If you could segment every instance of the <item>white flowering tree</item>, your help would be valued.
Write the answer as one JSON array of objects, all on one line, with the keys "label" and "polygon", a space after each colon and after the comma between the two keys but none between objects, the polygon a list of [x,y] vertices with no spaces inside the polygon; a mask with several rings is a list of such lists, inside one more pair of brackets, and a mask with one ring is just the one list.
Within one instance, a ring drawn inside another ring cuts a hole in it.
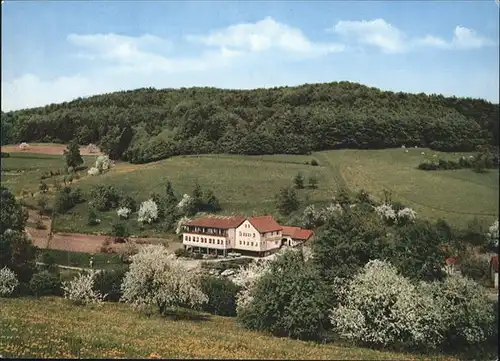
[{"label": "white flowering tree", "polygon": [[490,244],[494,247],[498,247],[499,241],[499,231],[498,227],[499,225],[499,221],[497,220],[495,220],[493,224],[489,227],[488,237],[490,240]]},{"label": "white flowering tree", "polygon": [[394,210],[390,204],[384,203],[384,204],[374,207],[376,213],[386,221],[386,222],[391,223],[396,223],[397,221],[397,214]]},{"label": "white flowering tree", "polygon": [[129,208],[125,207],[122,207],[117,210],[117,214],[120,218],[125,219],[127,219],[131,213],[131,210]]},{"label": "white flowering tree", "polygon": [[154,200],[150,199],[149,200],[142,202],[139,209],[138,214],[138,221],[142,223],[146,223],[150,224],[158,218],[158,207]]},{"label": "white flowering tree", "polygon": [[27,150],[31,147],[26,143],[24,142],[20,144],[19,147],[22,150]]},{"label": "white flowering tree", "polygon": [[132,305],[138,309],[144,309],[156,307],[162,315],[169,307],[188,305],[192,307],[203,304],[208,301],[207,296],[202,292],[199,277],[193,272],[188,272],[186,268],[174,256],[167,253],[166,249],[162,246],[157,246],[151,245],[142,249],[139,253],[131,257],[132,262],[129,270],[126,274],[121,287],[123,294],[121,300]]},{"label": "white flowering tree", "polygon": [[434,299],[429,293],[423,293],[406,278],[398,274],[396,268],[386,262],[375,260],[368,262],[365,266],[347,285],[340,299],[340,304],[332,310],[330,317],[334,330],[342,337],[346,339],[378,346],[401,345],[436,347],[444,340],[444,326],[442,320],[441,313],[437,311]]},{"label": "white flowering tree", "polygon": [[93,176],[99,175],[100,173],[99,169],[95,167],[92,167],[87,171],[88,175]]},{"label": "white flowering tree", "polygon": [[497,330],[498,325],[493,310],[492,304],[485,289],[481,286],[471,279],[456,273],[447,277],[441,282],[434,282],[426,287],[427,291],[433,294],[436,301],[435,305],[436,311],[440,313],[443,324],[447,327],[447,337],[449,342],[458,345],[471,345],[483,342],[499,331]]},{"label": "white flowering tree", "polygon": [[108,155],[101,155],[97,157],[95,164],[95,168],[97,168],[101,174],[107,171],[113,167],[114,163],[110,160]]},{"label": "white flowering tree", "polygon": [[252,300],[252,291],[257,282],[265,273],[269,271],[269,261],[265,260],[259,260],[261,261],[251,263],[245,267],[240,267],[239,269],[232,278],[232,280],[236,285],[241,287],[241,288],[237,295],[237,299],[236,303],[237,307],[237,312],[241,312],[241,310],[247,306]]},{"label": "white flowering tree", "polygon": [[6,297],[11,295],[15,289],[19,284],[19,282],[17,278],[15,273],[7,267],[3,267],[5,268],[0,269],[0,297]]},{"label": "white flowering tree", "polygon": [[417,214],[412,208],[406,207],[398,211],[394,210],[391,204],[385,203],[378,206],[374,207],[376,213],[389,224],[397,224],[401,225],[405,224],[412,223],[416,220]]},{"label": "white flowering tree", "polygon": [[182,198],[177,205],[178,210],[183,213],[184,213],[188,210],[191,205],[193,201],[192,197],[187,194],[184,194]]},{"label": "white flowering tree", "polygon": [[397,222],[400,224],[412,223],[416,220],[417,216],[417,214],[412,208],[406,207],[397,212]]},{"label": "white flowering tree", "polygon": [[182,227],[186,222],[190,221],[190,218],[183,216],[178,222],[176,228],[176,234],[180,234],[182,231]]},{"label": "white flowering tree", "polygon": [[90,272],[88,273],[82,273],[77,276],[72,280],[68,282],[63,282],[62,289],[64,293],[64,297],[73,303],[77,305],[99,304],[103,301],[106,296],[101,295],[95,288],[95,272]]}]

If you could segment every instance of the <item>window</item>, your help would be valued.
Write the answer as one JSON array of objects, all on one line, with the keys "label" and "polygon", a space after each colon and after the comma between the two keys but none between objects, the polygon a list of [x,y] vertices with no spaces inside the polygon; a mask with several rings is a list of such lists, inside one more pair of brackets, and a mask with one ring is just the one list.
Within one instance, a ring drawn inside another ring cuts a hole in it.
[{"label": "window", "polygon": [[239,235],[240,236],[242,236],[242,232],[240,230]]},{"label": "window", "polygon": [[243,244],[241,243],[243,242],[239,241],[239,245]]},{"label": "window", "polygon": [[253,247],[254,246],[254,242],[251,242],[251,246]]},{"label": "window", "polygon": [[253,234],[253,238],[257,237],[256,236],[254,232]]}]

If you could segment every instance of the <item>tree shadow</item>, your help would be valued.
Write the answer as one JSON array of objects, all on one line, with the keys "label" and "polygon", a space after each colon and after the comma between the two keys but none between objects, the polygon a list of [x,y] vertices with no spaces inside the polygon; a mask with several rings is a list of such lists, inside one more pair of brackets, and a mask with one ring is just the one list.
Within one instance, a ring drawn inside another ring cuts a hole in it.
[{"label": "tree shadow", "polygon": [[198,312],[193,310],[187,309],[175,308],[177,309],[170,309],[164,312],[163,316],[168,319],[176,321],[180,320],[184,320],[196,322],[209,321],[211,317],[210,315]]}]

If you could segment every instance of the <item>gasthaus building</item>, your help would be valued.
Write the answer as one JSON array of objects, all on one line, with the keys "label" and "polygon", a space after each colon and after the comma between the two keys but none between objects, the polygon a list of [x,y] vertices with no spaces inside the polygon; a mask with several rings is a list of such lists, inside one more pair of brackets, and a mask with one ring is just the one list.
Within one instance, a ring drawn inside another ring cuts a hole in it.
[{"label": "gasthaus building", "polygon": [[182,230],[183,245],[187,250],[201,253],[226,256],[231,252],[236,252],[247,255],[260,257],[269,255],[277,251],[283,246],[298,247],[315,237],[313,231],[298,227],[282,226],[277,223],[271,215],[249,217],[237,216],[215,216],[211,215],[183,223]]}]

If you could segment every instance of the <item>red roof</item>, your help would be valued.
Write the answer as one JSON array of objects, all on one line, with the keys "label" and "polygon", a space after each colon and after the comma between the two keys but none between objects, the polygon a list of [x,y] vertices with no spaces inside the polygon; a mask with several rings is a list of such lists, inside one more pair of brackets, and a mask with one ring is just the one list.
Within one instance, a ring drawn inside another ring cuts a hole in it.
[{"label": "red roof", "polygon": [[283,227],[277,223],[271,215],[267,215],[263,216],[256,216],[248,218],[248,220],[260,233],[276,231],[282,230]]},{"label": "red roof", "polygon": [[285,226],[283,226],[283,230],[282,232],[284,236],[288,236],[292,238],[292,239],[307,240],[315,233],[311,230],[307,229],[303,229],[299,227]]},{"label": "red roof", "polygon": [[493,256],[491,259],[490,263],[493,267],[495,272],[499,273],[498,272],[498,256]]},{"label": "red roof", "polygon": [[245,221],[245,217],[239,216],[208,216],[189,221],[183,224],[186,226],[196,226],[201,227],[212,228],[225,229],[236,228]]},{"label": "red roof", "polygon": [[454,264],[457,262],[456,258],[450,257],[446,259],[445,262],[445,263],[449,265]]}]

